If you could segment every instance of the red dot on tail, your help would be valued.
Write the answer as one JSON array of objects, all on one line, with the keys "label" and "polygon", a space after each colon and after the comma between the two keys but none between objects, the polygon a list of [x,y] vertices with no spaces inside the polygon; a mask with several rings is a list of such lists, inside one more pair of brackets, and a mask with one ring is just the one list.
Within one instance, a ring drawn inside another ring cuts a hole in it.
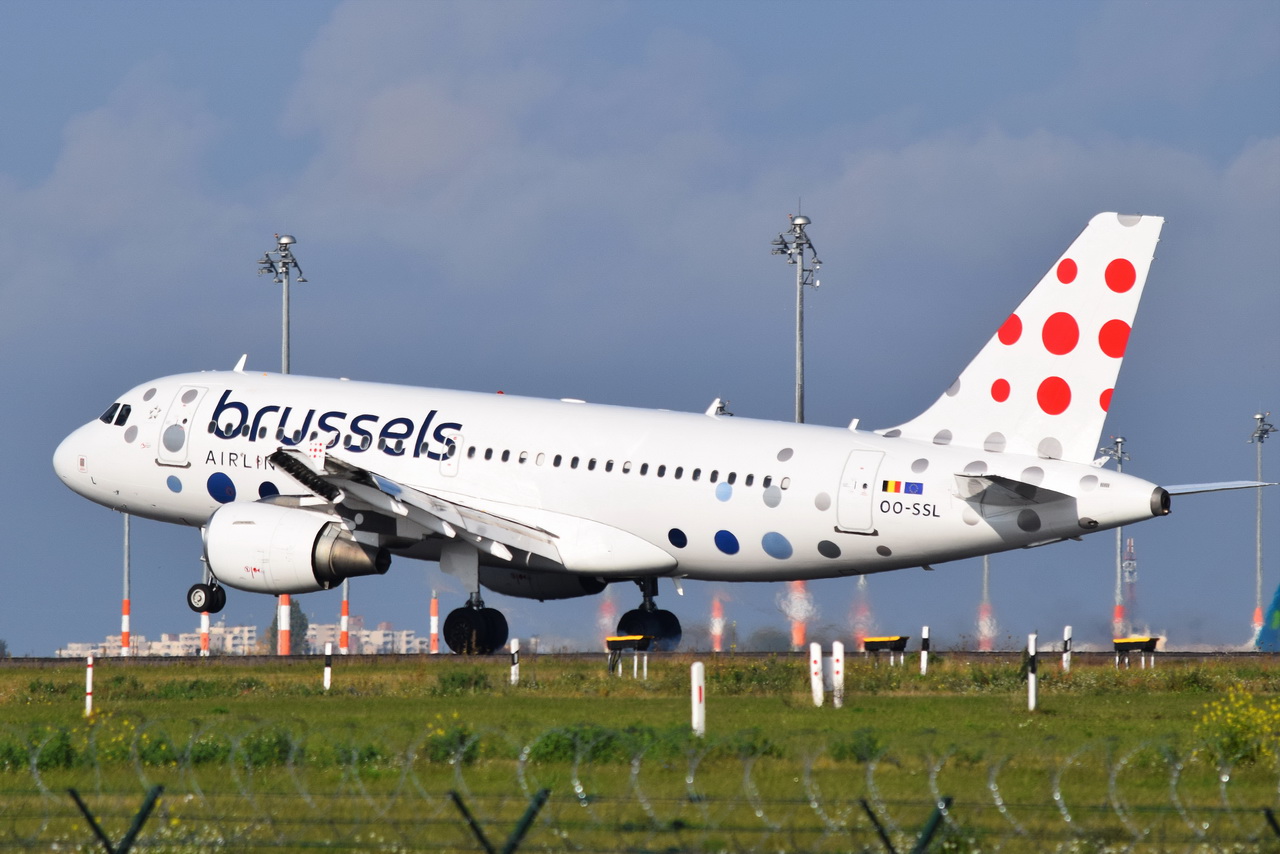
[{"label": "red dot on tail", "polygon": [[998,337],[1001,342],[1006,345],[1011,345],[1017,342],[1020,338],[1022,331],[1022,323],[1019,317],[1015,314],[1011,314],[998,331]]},{"label": "red dot on tail", "polygon": [[991,392],[992,398],[997,402],[1003,403],[1008,399],[1011,389],[1010,383],[1004,379],[998,379],[992,383]]},{"label": "red dot on tail", "polygon": [[1106,389],[1100,396],[1099,403],[1101,408],[1104,412],[1109,411],[1109,407],[1112,399],[1113,389]]},{"label": "red dot on tail", "polygon": [[1057,415],[1065,411],[1071,402],[1071,389],[1065,380],[1059,377],[1051,376],[1042,381],[1037,391],[1037,400],[1042,410],[1049,415]]},{"label": "red dot on tail", "polygon": [[1072,351],[1079,341],[1079,327],[1073,316],[1063,311],[1052,315],[1047,319],[1042,330],[1042,336],[1045,348],[1055,355],[1064,355]]},{"label": "red dot on tail", "polygon": [[1133,287],[1136,281],[1136,272],[1134,266],[1126,259],[1120,258],[1112,261],[1105,270],[1105,280],[1108,287],[1116,293],[1125,293]]},{"label": "red dot on tail", "polygon": [[1056,269],[1057,278],[1062,283],[1066,284],[1074,281],[1078,271],[1076,262],[1069,258],[1061,260]]},{"label": "red dot on tail", "polygon": [[1104,324],[1099,333],[1099,346],[1104,354],[1113,358],[1121,358],[1125,352],[1131,328],[1125,321],[1114,319]]}]

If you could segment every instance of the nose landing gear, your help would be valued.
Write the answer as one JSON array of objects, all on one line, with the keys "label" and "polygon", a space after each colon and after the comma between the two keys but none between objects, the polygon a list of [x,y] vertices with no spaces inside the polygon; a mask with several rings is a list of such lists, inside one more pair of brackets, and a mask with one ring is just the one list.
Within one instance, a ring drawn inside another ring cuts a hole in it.
[{"label": "nose landing gear", "polygon": [[639,608],[627,611],[621,617],[617,625],[617,634],[622,635],[646,635],[654,638],[654,648],[663,651],[674,651],[679,645],[682,638],[682,628],[678,619],[673,612],[657,608],[653,600],[657,593],[657,578],[652,578],[634,579],[642,594],[642,603]]},{"label": "nose landing gear", "polygon": [[214,581],[210,583],[201,583],[193,585],[187,592],[187,603],[190,609],[198,613],[207,612],[211,614],[218,613],[225,607],[227,598],[225,589]]}]

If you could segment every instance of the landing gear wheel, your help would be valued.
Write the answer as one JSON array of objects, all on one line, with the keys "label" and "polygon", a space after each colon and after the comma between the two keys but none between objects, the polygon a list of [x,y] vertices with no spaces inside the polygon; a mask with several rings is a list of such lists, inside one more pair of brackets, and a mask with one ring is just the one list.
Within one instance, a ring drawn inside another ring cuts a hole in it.
[{"label": "landing gear wheel", "polygon": [[221,612],[225,607],[227,599],[226,588],[219,586],[212,586],[212,600],[209,604],[208,610],[212,615]]},{"label": "landing gear wheel", "polygon": [[209,584],[194,584],[188,591],[187,596],[187,605],[194,611],[198,613],[208,611],[213,600],[214,595],[213,589]]},{"label": "landing gear wheel", "polygon": [[642,608],[624,612],[618,623],[616,632],[620,635],[644,635],[654,638],[654,649],[661,651],[674,651],[680,644],[682,637],[682,628],[677,617],[672,612],[661,609],[646,610]]},{"label": "landing gear wheel", "polygon": [[469,655],[486,655],[494,652],[506,644],[509,636],[509,627],[503,614],[496,609],[463,607],[450,612],[445,621],[443,633],[446,644],[454,653]]}]

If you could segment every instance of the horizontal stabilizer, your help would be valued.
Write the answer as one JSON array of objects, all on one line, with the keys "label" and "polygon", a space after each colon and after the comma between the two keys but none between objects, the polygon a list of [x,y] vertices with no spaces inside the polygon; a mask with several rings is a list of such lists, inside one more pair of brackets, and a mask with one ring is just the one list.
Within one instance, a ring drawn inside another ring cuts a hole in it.
[{"label": "horizontal stabilizer", "polygon": [[1257,488],[1268,486],[1277,485],[1277,483],[1252,481],[1229,481],[1225,482],[1177,485],[1165,487],[1166,491],[1172,495],[1192,494],[1240,489]]},{"label": "horizontal stabilizer", "polygon": [[956,478],[959,498],[976,501],[985,505],[1014,507],[1045,503],[1068,498],[1065,494],[1024,482],[996,475],[972,475],[958,474]]}]

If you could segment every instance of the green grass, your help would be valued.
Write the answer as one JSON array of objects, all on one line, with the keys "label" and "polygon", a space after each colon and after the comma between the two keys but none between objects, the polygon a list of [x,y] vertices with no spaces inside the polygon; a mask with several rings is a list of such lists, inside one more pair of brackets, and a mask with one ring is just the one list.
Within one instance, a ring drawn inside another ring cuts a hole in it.
[{"label": "green grass", "polygon": [[[165,817],[177,841],[192,842],[217,822],[242,821],[249,840],[273,810],[316,818],[291,829],[299,841],[335,839],[374,802],[390,816],[421,821],[424,811],[456,830],[448,789],[465,791],[484,821],[509,829],[534,790],[552,789],[539,829],[608,840],[634,829],[656,846],[687,847],[689,828],[700,828],[696,848],[712,848],[724,828],[768,827],[772,846],[824,849],[823,826],[870,831],[857,800],[869,797],[905,838],[927,818],[935,792],[956,797],[955,820],[969,834],[1010,833],[1011,821],[996,810],[996,792],[1030,834],[1081,834],[1105,847],[1107,835],[1125,831],[1116,809],[1148,827],[1150,840],[1189,833],[1187,820],[1219,822],[1249,840],[1263,807],[1276,807],[1280,669],[1270,659],[1163,665],[1154,671],[1078,665],[1069,675],[1041,665],[1039,710],[1027,712],[1024,675],[1016,662],[976,662],[936,655],[925,678],[915,669],[850,661],[844,709],[812,706],[804,658],[708,657],[708,736],[699,740],[689,732],[688,656],[652,656],[647,682],[607,676],[600,660],[525,657],[520,686],[509,686],[506,659],[412,658],[368,665],[336,660],[333,691],[322,692],[320,662],[235,666],[212,660],[156,669],[102,660],[95,669],[95,720],[83,719],[83,667],[0,670],[0,802],[43,804],[31,814],[46,821],[53,794],[72,786],[99,793],[125,811],[146,785],[166,784]],[[70,812],[38,833],[76,840],[83,824]],[[1233,686],[1247,691],[1231,706],[1224,699]],[[727,848],[748,847],[749,836],[721,842]],[[1074,811],[1075,825],[1063,823],[1060,806]],[[1230,760],[1229,784],[1222,781],[1222,758]],[[1216,703],[1212,727],[1199,722]],[[1219,817],[1225,798],[1235,817]]]}]

